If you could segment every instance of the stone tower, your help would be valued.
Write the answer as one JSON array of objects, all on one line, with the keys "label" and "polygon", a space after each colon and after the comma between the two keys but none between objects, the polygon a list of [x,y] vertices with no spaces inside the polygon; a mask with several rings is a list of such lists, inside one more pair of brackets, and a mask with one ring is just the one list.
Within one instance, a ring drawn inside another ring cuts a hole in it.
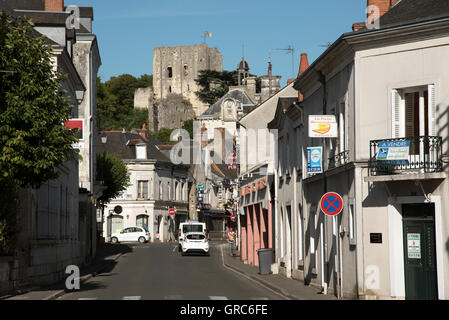
[{"label": "stone tower", "polygon": [[154,99],[159,101],[166,99],[173,94],[180,95],[192,104],[196,116],[201,115],[208,107],[208,105],[200,101],[194,93],[199,90],[199,86],[195,82],[201,70],[209,70],[222,71],[222,55],[218,49],[210,48],[205,44],[193,46],[161,47],[154,48],[153,71],[153,77]]}]

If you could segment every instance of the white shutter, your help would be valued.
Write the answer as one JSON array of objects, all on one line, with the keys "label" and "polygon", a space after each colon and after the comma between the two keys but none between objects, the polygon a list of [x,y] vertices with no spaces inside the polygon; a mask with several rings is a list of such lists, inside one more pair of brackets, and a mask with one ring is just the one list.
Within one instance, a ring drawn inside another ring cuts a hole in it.
[{"label": "white shutter", "polygon": [[428,86],[428,102],[429,111],[428,109],[429,121],[429,135],[434,136],[438,135],[437,134],[436,125],[436,103],[435,90],[435,86],[436,85],[432,84]]},{"label": "white shutter", "polygon": [[401,97],[398,91],[398,90],[393,89],[395,90],[392,90],[392,134],[393,138],[397,138],[401,136]]}]

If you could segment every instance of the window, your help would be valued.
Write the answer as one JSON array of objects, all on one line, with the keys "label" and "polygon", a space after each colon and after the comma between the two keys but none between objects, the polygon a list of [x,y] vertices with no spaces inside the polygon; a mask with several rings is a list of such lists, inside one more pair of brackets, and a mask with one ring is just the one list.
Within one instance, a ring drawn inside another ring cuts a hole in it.
[{"label": "window", "polygon": [[163,200],[163,188],[162,183],[163,182],[159,181],[159,200]]},{"label": "window", "polygon": [[173,67],[169,67],[167,68],[168,74],[168,78],[172,78],[173,77],[172,68]]},{"label": "window", "polygon": [[[418,87],[398,89],[393,90],[392,95],[392,134],[393,138],[426,136],[436,136],[435,115],[435,85],[431,84],[432,85]],[[417,148],[411,147],[411,152],[417,152]]]},{"label": "window", "polygon": [[205,238],[206,237],[202,234],[189,234],[188,236],[187,234],[187,239],[192,240],[204,240]]},{"label": "window", "polygon": [[136,145],[136,159],[145,159],[147,158],[146,153],[146,145]]},{"label": "window", "polygon": [[138,227],[145,228],[143,227],[148,226],[148,215],[138,215],[136,218],[136,224]]},{"label": "window", "polygon": [[144,181],[138,181],[138,194],[137,198],[140,199],[148,199],[148,181],[146,180]]}]

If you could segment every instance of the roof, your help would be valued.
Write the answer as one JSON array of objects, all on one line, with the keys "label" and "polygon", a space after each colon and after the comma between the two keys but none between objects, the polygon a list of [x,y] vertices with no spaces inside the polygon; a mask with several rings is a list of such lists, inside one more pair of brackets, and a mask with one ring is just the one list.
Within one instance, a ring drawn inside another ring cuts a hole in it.
[{"label": "roof", "polygon": [[[145,139],[136,131],[132,132],[112,131],[102,131],[98,136],[96,144],[97,153],[101,153],[105,152],[114,154],[124,160],[136,160],[136,150],[135,146],[139,144],[143,144],[147,145],[147,160],[166,161],[170,161],[156,146],[161,143],[149,134],[147,135],[147,139]],[[105,143],[102,138],[107,138]]]},{"label": "roof", "polygon": [[238,70],[242,70],[249,71],[249,65],[247,61],[243,58],[242,59],[239,63],[237,67]]},{"label": "roof", "polygon": [[449,0],[401,0],[380,18],[380,27],[383,28],[395,25],[401,25],[436,19],[437,18],[445,17],[449,16]]},{"label": "roof", "polygon": [[225,99],[230,97],[236,99],[234,100],[240,101],[243,105],[243,113],[247,113],[254,109],[255,104],[243,89],[232,89],[222,97],[214,104],[207,109],[201,116],[208,116],[221,117],[222,104]]}]

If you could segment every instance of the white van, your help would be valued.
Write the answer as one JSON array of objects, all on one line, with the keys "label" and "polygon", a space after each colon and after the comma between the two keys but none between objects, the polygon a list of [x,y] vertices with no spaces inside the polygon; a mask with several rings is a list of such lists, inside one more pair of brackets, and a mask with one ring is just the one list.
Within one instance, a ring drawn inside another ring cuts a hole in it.
[{"label": "white van", "polygon": [[196,220],[186,220],[188,221],[182,223],[179,225],[178,236],[179,249],[181,250],[183,240],[186,233],[195,232],[201,232],[205,234],[207,237],[206,223],[203,223]]}]

